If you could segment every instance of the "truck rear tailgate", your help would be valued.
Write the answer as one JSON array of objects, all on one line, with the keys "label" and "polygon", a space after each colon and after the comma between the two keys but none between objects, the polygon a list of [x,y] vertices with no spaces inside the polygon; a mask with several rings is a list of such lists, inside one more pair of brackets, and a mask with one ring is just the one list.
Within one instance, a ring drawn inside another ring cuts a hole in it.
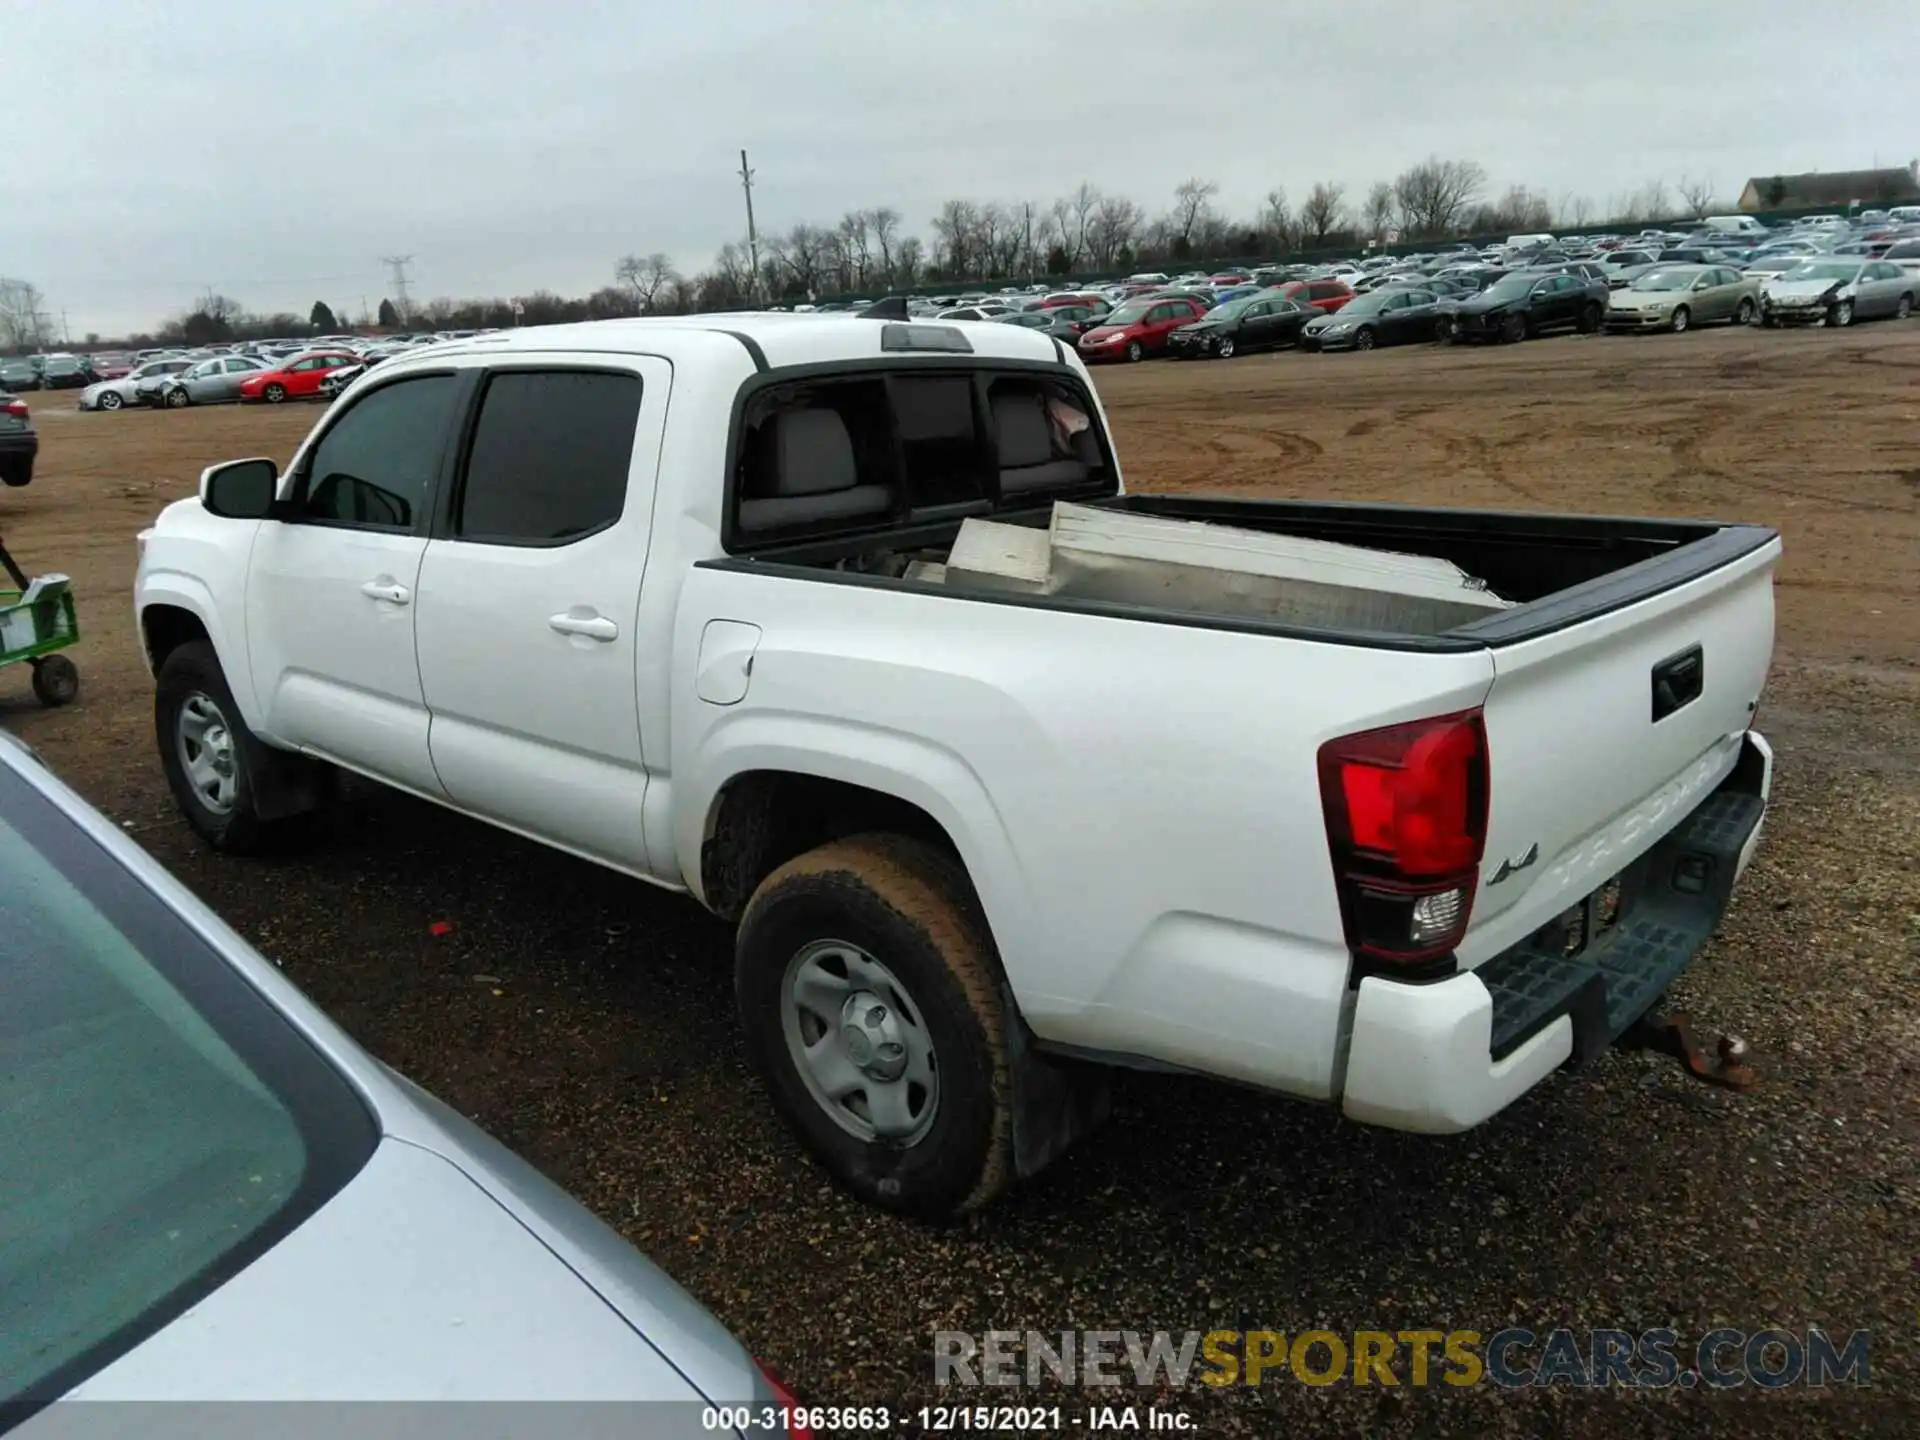
[{"label": "truck rear tailgate", "polygon": [[1775,538],[1712,570],[1631,603],[1493,647],[1495,678],[1484,709],[1490,768],[1487,843],[1469,931],[1458,952],[1462,965],[1474,966],[1509,949],[1598,893],[1697,809],[1735,768],[1764,685],[1774,637],[1773,574],[1781,549]]}]

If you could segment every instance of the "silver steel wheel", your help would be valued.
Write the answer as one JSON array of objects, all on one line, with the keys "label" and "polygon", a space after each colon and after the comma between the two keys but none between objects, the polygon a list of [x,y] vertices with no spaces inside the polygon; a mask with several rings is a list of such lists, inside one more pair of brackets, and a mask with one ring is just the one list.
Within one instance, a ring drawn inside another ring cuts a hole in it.
[{"label": "silver steel wheel", "polygon": [[886,966],[852,943],[824,939],[804,946],[788,963],[781,985],[781,1021],[788,1052],[813,1099],[841,1128],[860,1140],[908,1148],[927,1136],[939,1108],[937,1060],[921,1009]]},{"label": "silver steel wheel", "polygon": [[175,744],[182,771],[198,802],[210,813],[224,816],[233,810],[237,801],[237,759],[235,737],[219,705],[204,692],[191,692],[176,712]]},{"label": "silver steel wheel", "polygon": [[1690,323],[1690,313],[1687,307],[1681,305],[1673,311],[1671,319],[1671,329],[1673,333],[1682,333],[1687,329]]},{"label": "silver steel wheel", "polygon": [[100,396],[97,403],[101,409],[111,411],[118,410],[124,403],[121,396],[117,393],[112,391],[107,391]]},{"label": "silver steel wheel", "polygon": [[1217,356],[1222,359],[1230,359],[1234,355],[1236,347],[1234,339],[1230,336],[1221,336],[1217,346]]},{"label": "silver steel wheel", "polygon": [[1828,323],[1836,327],[1844,327],[1850,325],[1854,317],[1854,306],[1852,300],[1842,300],[1830,311]]}]

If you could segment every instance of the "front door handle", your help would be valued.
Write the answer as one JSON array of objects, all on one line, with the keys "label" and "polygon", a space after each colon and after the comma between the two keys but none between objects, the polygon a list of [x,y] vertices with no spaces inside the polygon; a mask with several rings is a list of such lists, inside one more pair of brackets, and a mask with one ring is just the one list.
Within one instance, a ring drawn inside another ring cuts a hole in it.
[{"label": "front door handle", "polygon": [[410,592],[408,588],[395,582],[374,580],[363,583],[360,588],[361,593],[373,599],[401,606],[408,604],[410,600]]},{"label": "front door handle", "polygon": [[603,642],[609,642],[617,638],[619,631],[617,624],[612,620],[594,613],[580,613],[569,611],[550,616],[550,628],[564,635],[580,636]]}]

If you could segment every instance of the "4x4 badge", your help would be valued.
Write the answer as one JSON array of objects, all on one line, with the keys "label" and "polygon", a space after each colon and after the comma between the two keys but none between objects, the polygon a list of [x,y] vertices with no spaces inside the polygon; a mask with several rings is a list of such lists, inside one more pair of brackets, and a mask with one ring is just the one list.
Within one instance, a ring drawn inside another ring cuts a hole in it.
[{"label": "4x4 badge", "polygon": [[1536,841],[1517,862],[1511,859],[1504,860],[1488,882],[1489,886],[1500,884],[1513,875],[1533,865],[1538,859],[1539,848]]}]

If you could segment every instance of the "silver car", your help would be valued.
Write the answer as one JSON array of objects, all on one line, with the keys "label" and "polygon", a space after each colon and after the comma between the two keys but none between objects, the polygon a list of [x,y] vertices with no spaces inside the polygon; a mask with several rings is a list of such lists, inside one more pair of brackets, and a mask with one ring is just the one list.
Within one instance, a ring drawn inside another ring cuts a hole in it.
[{"label": "silver car", "polygon": [[[791,1399],[708,1312],[607,1227],[518,1157],[356,1046],[267,961],[9,735],[0,734],[0,1242],[0,1422],[22,1440],[119,1433],[184,1437],[207,1433],[208,1411],[192,1405],[104,1406],[85,1401],[409,1400],[646,1402],[623,1433],[695,1437],[780,1415]],[[552,1431],[555,1405],[522,1414],[521,1430]]]},{"label": "silver car", "polygon": [[1751,323],[1758,309],[1760,282],[1729,266],[1694,264],[1666,264],[1642,272],[1625,287],[1611,291],[1604,323],[1608,331],[1663,329],[1679,334],[1694,325],[1725,320],[1742,326]]},{"label": "silver car", "polygon": [[1824,324],[1837,327],[1872,318],[1906,318],[1914,310],[1916,294],[1920,292],[1920,278],[1906,273],[1898,264],[1886,261],[1825,258],[1809,261],[1766,282],[1762,293],[1762,323],[1769,326],[1792,324]]},{"label": "silver car", "polygon": [[80,410],[116,411],[136,403],[136,388],[142,381],[182,372],[196,362],[185,358],[151,360],[141,364],[121,378],[94,383],[81,390],[77,403]]},{"label": "silver car", "polygon": [[247,356],[220,355],[198,361],[178,373],[166,373],[144,379],[135,385],[137,403],[183,409],[187,405],[237,402],[240,397],[240,385],[249,376],[269,367],[263,362]]}]

